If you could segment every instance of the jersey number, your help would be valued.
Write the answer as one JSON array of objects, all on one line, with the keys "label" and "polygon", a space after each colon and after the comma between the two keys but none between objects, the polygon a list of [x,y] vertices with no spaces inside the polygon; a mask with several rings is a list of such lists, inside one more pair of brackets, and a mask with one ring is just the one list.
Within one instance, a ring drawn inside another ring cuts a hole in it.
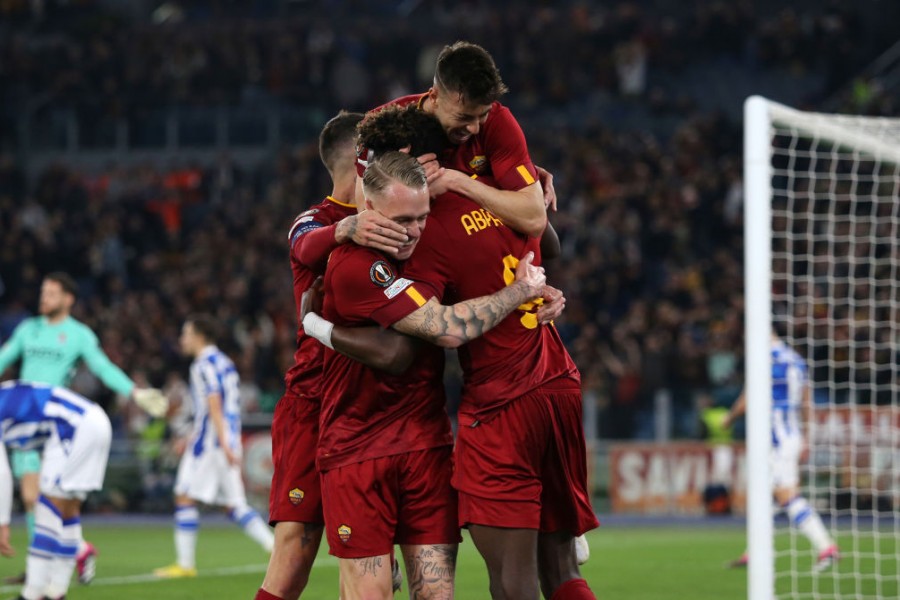
[{"label": "jersey number", "polygon": [[[535,329],[538,325],[538,321],[536,312],[543,303],[543,298],[538,298],[533,301],[527,302],[517,307],[518,310],[523,311],[520,321],[522,325],[528,329]],[[512,255],[506,255],[503,260],[503,275],[504,281],[507,286],[512,284],[515,280],[515,270],[520,260]]]}]

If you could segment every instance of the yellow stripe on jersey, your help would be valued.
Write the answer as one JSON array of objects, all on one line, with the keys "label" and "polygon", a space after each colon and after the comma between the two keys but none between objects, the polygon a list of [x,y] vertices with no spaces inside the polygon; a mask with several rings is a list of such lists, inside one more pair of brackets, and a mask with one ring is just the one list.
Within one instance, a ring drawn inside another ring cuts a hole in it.
[{"label": "yellow stripe on jersey", "polygon": [[529,185],[533,184],[535,181],[534,177],[533,177],[524,165],[519,165],[516,169],[528,186]]},{"label": "yellow stripe on jersey", "polygon": [[427,303],[424,298],[414,287],[410,286],[405,291],[406,294],[420,307]]}]

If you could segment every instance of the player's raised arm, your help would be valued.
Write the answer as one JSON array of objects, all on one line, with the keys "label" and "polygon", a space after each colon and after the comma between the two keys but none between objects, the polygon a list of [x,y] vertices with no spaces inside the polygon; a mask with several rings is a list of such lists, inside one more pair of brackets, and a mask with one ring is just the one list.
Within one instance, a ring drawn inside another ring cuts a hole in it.
[{"label": "player's raised arm", "polygon": [[111,361],[102,349],[95,334],[89,330],[84,330],[85,339],[81,356],[91,372],[95,375],[110,389],[124,396],[130,396],[135,386],[134,382],[117,366]]}]

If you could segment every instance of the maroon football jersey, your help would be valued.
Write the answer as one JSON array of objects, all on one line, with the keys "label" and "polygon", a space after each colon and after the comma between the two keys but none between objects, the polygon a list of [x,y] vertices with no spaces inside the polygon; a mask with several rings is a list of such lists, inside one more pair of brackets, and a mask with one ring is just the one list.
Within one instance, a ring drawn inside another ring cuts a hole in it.
[{"label": "maroon football jersey", "polygon": [[[498,102],[494,102],[486,120],[478,133],[462,144],[450,146],[440,158],[440,165],[472,175],[492,177],[495,182],[495,187],[506,190],[515,191],[534,183],[537,179],[537,173],[529,155],[525,138],[521,128],[509,109]],[[389,105],[405,106],[416,103],[421,107],[428,94],[415,94],[396,99],[371,111],[373,113]],[[362,176],[371,156],[366,148],[357,148],[357,174]]]},{"label": "maroon football jersey", "polygon": [[316,340],[307,336],[303,330],[300,315],[301,297],[320,273],[315,273],[299,261],[297,256],[302,236],[316,229],[333,224],[356,212],[356,206],[352,204],[345,204],[329,196],[322,202],[299,214],[295,219],[289,232],[290,262],[293,275],[293,291],[298,324],[294,362],[285,375],[285,385],[287,393],[318,401],[321,391],[322,352],[324,347]]},{"label": "maroon football jersey", "polygon": [[[330,349],[325,349],[324,358],[319,447],[317,461],[320,471],[364,460],[453,444],[442,381],[444,360],[443,349],[424,343],[415,362],[403,375],[395,376],[375,370]],[[384,305],[385,294],[399,279],[397,266],[380,252],[347,243],[332,252],[325,277],[325,297],[322,311],[324,318],[339,326],[376,326],[372,311]]]},{"label": "maroon football jersey", "polygon": [[[373,315],[380,324],[389,326],[406,316],[434,295],[447,305],[493,293],[514,281],[516,264],[529,251],[535,251],[535,264],[540,263],[539,240],[520,234],[505,226],[501,221],[469,199],[455,194],[447,194],[435,200],[424,231],[413,254],[404,267],[403,278],[397,281],[386,296],[387,304]],[[554,325],[539,325],[535,314],[540,302],[522,304],[492,330],[461,347],[458,353],[465,377],[461,410],[479,415],[490,411],[553,380],[567,376],[577,382],[580,376]]]}]

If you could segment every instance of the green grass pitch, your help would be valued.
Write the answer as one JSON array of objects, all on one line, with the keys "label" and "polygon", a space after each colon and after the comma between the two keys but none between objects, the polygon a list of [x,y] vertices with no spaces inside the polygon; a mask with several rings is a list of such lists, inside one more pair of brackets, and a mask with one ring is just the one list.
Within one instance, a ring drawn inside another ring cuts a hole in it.
[{"label": "green grass pitch", "polygon": [[[746,571],[724,569],[724,563],[740,554],[744,546],[744,530],[739,527],[634,527],[617,525],[604,527],[589,534],[591,557],[582,572],[600,599],[625,598],[632,600],[669,600],[673,598],[690,598],[694,600],[741,600],[746,597]],[[99,550],[97,579],[89,586],[72,585],[68,600],[169,599],[251,600],[263,577],[267,556],[236,528],[217,524],[201,528],[198,545],[198,578],[161,582],[150,574],[154,568],[173,562],[174,553],[171,528],[164,526],[108,526],[87,524],[86,533]],[[457,573],[457,599],[488,599],[486,570],[471,542],[467,537],[460,549]],[[337,600],[337,560],[327,554],[324,543],[304,598]],[[13,542],[19,552],[16,558],[0,560],[0,577],[21,572],[24,563],[24,534],[20,527],[14,527]],[[843,575],[851,585],[857,580],[849,576],[854,566],[848,561],[841,561],[837,577],[817,577],[820,592],[828,592],[833,581],[843,589]],[[19,586],[1,586],[0,600],[15,597]],[[882,590],[885,598],[898,596],[894,578],[894,589]],[[799,579],[800,586],[810,588],[812,577]],[[895,546],[888,550],[887,557],[898,552]],[[402,592],[397,598],[408,597]]]}]

